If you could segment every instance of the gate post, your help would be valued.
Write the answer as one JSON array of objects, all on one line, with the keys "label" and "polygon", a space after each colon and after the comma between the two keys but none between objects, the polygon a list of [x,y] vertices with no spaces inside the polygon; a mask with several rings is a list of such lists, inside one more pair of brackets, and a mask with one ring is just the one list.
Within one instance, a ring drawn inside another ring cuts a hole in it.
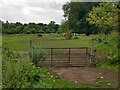
[{"label": "gate post", "polygon": [[32,60],[33,58],[33,53],[32,52],[34,52],[35,47],[33,45],[31,55]]},{"label": "gate post", "polygon": [[86,54],[87,58],[86,63],[86,67],[90,66],[89,65],[88,62],[89,64],[89,56],[87,55],[89,55],[88,51],[88,47],[86,47]]},{"label": "gate post", "polygon": [[70,65],[70,47],[69,49],[69,67]]},{"label": "gate post", "polygon": [[86,46],[86,54],[88,54],[88,48]]},{"label": "gate post", "polygon": [[53,59],[52,61],[53,57],[53,48],[51,48],[51,65],[52,67],[52,63]]},{"label": "gate post", "polygon": [[29,53],[31,59],[32,57],[32,40],[30,40],[30,52]]}]

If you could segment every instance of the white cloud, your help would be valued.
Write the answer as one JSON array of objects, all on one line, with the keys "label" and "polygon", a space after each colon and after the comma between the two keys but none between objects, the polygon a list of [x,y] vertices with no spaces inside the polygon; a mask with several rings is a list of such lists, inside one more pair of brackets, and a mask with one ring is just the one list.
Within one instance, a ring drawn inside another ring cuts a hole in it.
[{"label": "white cloud", "polygon": [[0,7],[0,11],[2,11],[2,17],[0,16],[1,19],[3,20],[7,20],[11,22],[16,22],[18,21],[24,23],[33,22],[35,22],[40,23],[38,22],[48,23],[52,20],[56,21],[56,23],[60,23],[62,19],[63,12],[62,9],[62,5],[68,1],[70,0],[25,0],[27,1],[23,0],[1,0]]}]

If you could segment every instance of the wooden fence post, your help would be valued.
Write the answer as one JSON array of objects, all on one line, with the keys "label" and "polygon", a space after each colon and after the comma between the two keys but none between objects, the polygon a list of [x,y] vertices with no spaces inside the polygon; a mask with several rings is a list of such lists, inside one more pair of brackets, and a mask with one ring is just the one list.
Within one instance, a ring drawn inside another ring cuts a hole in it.
[{"label": "wooden fence post", "polygon": [[52,67],[52,63],[53,55],[53,48],[51,48],[51,65]]},{"label": "wooden fence post", "polygon": [[69,66],[70,64],[70,47],[69,49]]},{"label": "wooden fence post", "polygon": [[30,58],[32,58],[32,40],[30,40]]},{"label": "wooden fence post", "polygon": [[88,67],[90,63],[90,60],[89,60],[91,56],[90,55],[92,54],[89,53],[89,49],[90,48],[86,47],[86,57],[87,55],[86,66]]},{"label": "wooden fence post", "polygon": [[86,46],[86,54],[88,54],[88,48]]},{"label": "wooden fence post", "polygon": [[35,47],[33,46],[32,48],[31,57],[33,60],[33,56],[32,52],[34,51]]}]

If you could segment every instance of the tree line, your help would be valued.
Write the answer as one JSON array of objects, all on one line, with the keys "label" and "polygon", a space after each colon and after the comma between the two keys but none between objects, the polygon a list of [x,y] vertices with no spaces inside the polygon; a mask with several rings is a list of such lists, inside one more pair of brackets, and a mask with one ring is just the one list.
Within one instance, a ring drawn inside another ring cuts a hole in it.
[{"label": "tree line", "polygon": [[0,21],[2,22],[2,33],[11,34],[29,34],[44,33],[56,33],[58,29],[59,25],[54,22],[56,21],[51,21],[49,24],[37,23],[38,24],[34,23],[23,24],[19,22],[13,23],[9,23],[8,21],[4,22]]}]

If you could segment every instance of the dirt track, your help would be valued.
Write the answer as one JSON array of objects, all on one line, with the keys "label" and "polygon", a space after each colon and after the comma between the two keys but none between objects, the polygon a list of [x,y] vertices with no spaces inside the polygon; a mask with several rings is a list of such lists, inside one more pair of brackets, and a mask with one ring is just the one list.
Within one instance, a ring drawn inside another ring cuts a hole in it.
[{"label": "dirt track", "polygon": [[66,68],[52,68],[52,71],[56,73],[56,75],[57,73],[59,77],[63,79],[71,81],[77,83],[92,83],[90,84],[95,83],[95,81],[97,77],[103,77],[103,79],[111,83],[111,85],[116,84],[117,84],[118,80],[118,73],[107,71],[109,70],[98,69],[100,68],[88,67],[70,67]]}]

